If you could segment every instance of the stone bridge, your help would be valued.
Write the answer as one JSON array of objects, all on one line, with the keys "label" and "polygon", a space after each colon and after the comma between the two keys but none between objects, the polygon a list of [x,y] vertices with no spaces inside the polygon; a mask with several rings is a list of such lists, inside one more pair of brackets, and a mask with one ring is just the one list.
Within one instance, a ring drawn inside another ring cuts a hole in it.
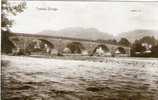
[{"label": "stone bridge", "polygon": [[119,48],[123,48],[125,52],[126,56],[130,56],[130,48],[125,46],[120,45],[116,45],[103,42],[99,42],[94,40],[83,39],[75,38],[63,37],[53,36],[37,35],[31,34],[17,33],[13,33],[10,37],[10,39],[14,44],[17,48],[27,48],[32,42],[33,41],[37,40],[46,41],[44,42],[50,45],[53,45],[53,48],[51,49],[55,49],[59,52],[63,52],[63,51],[67,46],[69,44],[76,42],[76,43],[80,43],[84,48],[83,50],[85,50],[89,53],[87,54],[92,54],[95,49],[100,45],[102,45],[106,46],[111,54],[115,54],[116,50]]}]

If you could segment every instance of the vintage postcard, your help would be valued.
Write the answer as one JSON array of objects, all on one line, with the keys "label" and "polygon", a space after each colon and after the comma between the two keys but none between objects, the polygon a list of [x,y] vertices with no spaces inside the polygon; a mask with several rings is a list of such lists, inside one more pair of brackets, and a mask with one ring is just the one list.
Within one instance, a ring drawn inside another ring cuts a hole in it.
[{"label": "vintage postcard", "polygon": [[94,0],[78,1],[68,0],[64,1],[52,0],[41,1],[21,0],[2,0],[1,3],[1,99],[4,100],[158,100],[158,1],[134,1],[130,0],[126,1],[110,0]]}]

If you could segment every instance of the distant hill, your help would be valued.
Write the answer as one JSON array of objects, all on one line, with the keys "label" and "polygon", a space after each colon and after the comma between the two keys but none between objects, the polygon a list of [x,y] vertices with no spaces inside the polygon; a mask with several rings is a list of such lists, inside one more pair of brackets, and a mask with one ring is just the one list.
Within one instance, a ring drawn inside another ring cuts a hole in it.
[{"label": "distant hill", "polygon": [[136,39],[140,39],[145,36],[154,36],[157,40],[158,38],[158,31],[152,30],[133,30],[135,31],[131,31],[119,34],[119,36],[117,36],[117,39],[119,39],[123,37],[127,38],[130,42],[134,42]]},{"label": "distant hill", "polygon": [[112,39],[116,38],[114,39],[119,40],[123,37],[126,38],[131,42],[133,42],[137,39],[140,39],[145,36],[154,36],[157,40],[158,38],[158,31],[152,30],[148,30],[142,29],[130,31],[122,33],[121,33],[116,37],[114,37],[114,36],[107,33],[102,32],[95,28],[90,28],[74,27],[68,27],[70,28],[66,28],[59,30],[56,31],[52,30],[44,30],[36,34],[42,35],[55,36],[69,37],[74,38],[90,39],[93,40],[101,39],[106,40]]},{"label": "distant hill", "polygon": [[111,35],[107,33],[104,33],[95,28],[90,28],[74,27],[69,27],[71,28],[67,28],[56,31],[50,30],[45,30],[38,33],[36,33],[42,35],[55,36],[59,36],[68,37],[75,38],[90,39],[95,40],[100,39],[109,40],[107,39],[111,39],[115,38]]}]

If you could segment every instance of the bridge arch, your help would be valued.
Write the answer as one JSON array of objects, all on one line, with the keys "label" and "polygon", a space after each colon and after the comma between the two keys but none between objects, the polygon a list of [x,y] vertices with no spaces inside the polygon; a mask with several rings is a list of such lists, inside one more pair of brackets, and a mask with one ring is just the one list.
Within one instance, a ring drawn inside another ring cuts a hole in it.
[{"label": "bridge arch", "polygon": [[54,48],[54,44],[47,40],[43,39],[37,39],[41,41],[41,44],[42,46],[46,44],[49,48],[53,49]]},{"label": "bridge arch", "polygon": [[100,44],[98,45],[94,48],[92,53],[93,55],[97,54],[102,55],[110,51],[108,47],[109,46],[107,46],[103,44]]},{"label": "bridge arch", "polygon": [[17,46],[19,41],[20,41],[19,38],[16,37],[8,40],[10,41],[13,48],[13,49],[17,49],[19,47]]},{"label": "bridge arch", "polygon": [[53,50],[54,48],[54,43],[53,45],[50,41],[43,39],[35,39],[33,40],[28,44],[27,49],[31,52],[37,52],[50,53],[52,48]]},{"label": "bridge arch", "polygon": [[118,54],[126,54],[126,52],[125,48],[121,47],[117,47],[119,48],[116,48],[115,53]]},{"label": "bridge arch", "polygon": [[76,54],[76,53],[81,54],[83,52],[81,51],[85,49],[85,48],[82,43],[78,42],[70,42],[72,43],[68,43],[66,46],[66,48],[69,48],[71,52],[71,53]]}]

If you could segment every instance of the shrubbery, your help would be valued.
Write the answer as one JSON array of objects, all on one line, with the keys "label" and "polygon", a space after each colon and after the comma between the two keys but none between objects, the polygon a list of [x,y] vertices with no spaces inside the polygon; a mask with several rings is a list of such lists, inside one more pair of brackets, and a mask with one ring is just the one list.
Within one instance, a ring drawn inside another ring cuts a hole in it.
[{"label": "shrubbery", "polygon": [[154,37],[146,36],[144,37],[139,40],[137,40],[132,44],[131,49],[131,56],[134,57],[158,57],[158,39],[157,41]]}]

